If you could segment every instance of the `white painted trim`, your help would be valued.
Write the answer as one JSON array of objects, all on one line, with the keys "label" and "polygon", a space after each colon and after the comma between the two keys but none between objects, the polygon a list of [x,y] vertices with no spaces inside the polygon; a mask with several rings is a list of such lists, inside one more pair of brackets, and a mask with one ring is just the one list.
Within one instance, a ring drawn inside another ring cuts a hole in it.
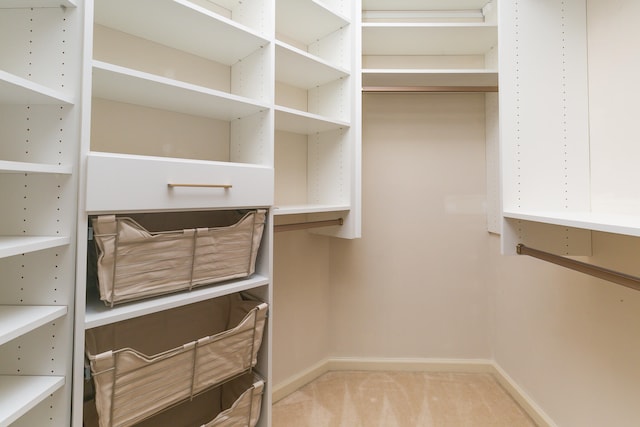
[{"label": "white painted trim", "polygon": [[339,357],[324,359],[298,374],[274,386],[272,397],[274,403],[324,374],[331,371],[408,371],[441,372],[486,373],[492,374],[509,395],[514,399],[539,427],[558,427],[553,421],[525,391],[494,361],[490,359],[436,359],[414,358],[360,358]]},{"label": "white painted trim", "polygon": [[493,373],[496,379],[501,385],[534,421],[539,427],[557,427],[557,425],[542,409],[497,363],[493,362],[492,365],[493,369]]},{"label": "white painted trim", "polygon": [[369,371],[419,371],[442,372],[474,372],[493,373],[492,365],[493,361],[486,359],[435,359],[413,358],[332,358],[328,360],[329,367],[328,371],[362,370]]},{"label": "white painted trim", "polygon": [[329,366],[330,362],[329,359],[324,359],[305,370],[283,381],[279,384],[274,385],[272,389],[272,402],[275,403],[285,397],[307,384],[329,371]]}]

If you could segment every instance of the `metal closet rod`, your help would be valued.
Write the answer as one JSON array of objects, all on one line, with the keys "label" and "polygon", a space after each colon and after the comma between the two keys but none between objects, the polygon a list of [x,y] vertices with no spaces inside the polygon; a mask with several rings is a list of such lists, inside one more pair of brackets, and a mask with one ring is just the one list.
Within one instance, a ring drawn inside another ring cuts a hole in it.
[{"label": "metal closet rod", "polygon": [[640,278],[635,276],[630,275],[572,259],[546,252],[528,247],[522,244],[518,244],[515,249],[519,255],[527,255],[552,263],[586,274],[605,280],[622,285],[635,290],[640,290]]},{"label": "metal closet rod", "polygon": [[299,230],[313,228],[332,226],[342,226],[344,221],[342,217],[337,219],[317,221],[304,222],[288,224],[274,225],[274,232],[279,232]]},{"label": "metal closet rod", "polygon": [[363,93],[402,93],[406,92],[425,93],[452,93],[475,92],[498,92],[498,86],[365,86],[361,89]]}]

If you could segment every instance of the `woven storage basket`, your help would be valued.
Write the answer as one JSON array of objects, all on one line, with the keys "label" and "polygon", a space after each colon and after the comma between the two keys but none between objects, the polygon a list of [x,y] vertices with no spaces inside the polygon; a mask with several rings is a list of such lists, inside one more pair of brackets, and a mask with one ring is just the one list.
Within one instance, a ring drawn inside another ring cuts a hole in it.
[{"label": "woven storage basket", "polygon": [[[222,383],[251,369],[256,364],[265,324],[267,304],[243,299],[237,294],[219,298],[92,329],[86,330],[86,350],[94,382],[96,407],[100,427],[119,427],[130,426]],[[204,335],[203,330],[211,330],[210,335]],[[194,334],[203,337],[194,340]]]},{"label": "woven storage basket", "polygon": [[132,218],[107,215],[93,218],[92,222],[97,249],[97,271],[100,299],[110,306],[129,301],[174,292],[212,283],[249,276],[254,273],[256,259],[264,228],[266,210],[256,210],[246,214],[233,225],[223,227],[182,229],[178,231],[150,232]]}]

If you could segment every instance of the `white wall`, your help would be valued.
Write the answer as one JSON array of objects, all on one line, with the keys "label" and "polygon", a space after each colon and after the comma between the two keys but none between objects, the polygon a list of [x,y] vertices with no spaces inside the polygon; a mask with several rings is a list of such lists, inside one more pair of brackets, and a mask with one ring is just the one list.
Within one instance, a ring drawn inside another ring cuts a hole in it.
[{"label": "white wall", "polygon": [[330,356],[375,358],[379,357],[473,359],[491,357],[489,329],[489,295],[485,271],[488,258],[485,206],[484,96],[479,94],[393,95],[365,95],[363,125],[363,238],[355,240],[329,239],[302,231],[276,234],[274,245],[274,383],[277,387]]},{"label": "white wall", "polygon": [[[640,292],[597,279],[528,257],[499,255],[499,240],[496,236],[491,242],[490,279],[495,300],[494,341],[495,360],[558,426],[567,427],[636,427],[640,421],[640,409],[637,399],[640,394]],[[593,233],[594,256],[588,262],[639,275],[640,240],[628,237]]]},{"label": "white wall", "polygon": [[275,233],[274,242],[274,297],[272,314],[273,328],[273,384],[278,386],[325,359],[329,353],[331,331],[329,325],[330,306],[329,295],[329,238],[301,231]]},{"label": "white wall", "polygon": [[331,355],[340,357],[457,358],[491,358],[488,323],[489,309],[485,267],[488,255],[485,207],[485,151],[484,94],[366,94],[363,100],[363,238],[353,241],[336,239],[331,241]]},{"label": "white wall", "polygon": [[[521,257],[502,257],[498,255],[498,240],[491,240],[490,280],[495,300],[494,341],[495,360],[540,406],[559,427],[634,427],[640,425],[640,292],[632,290],[529,258]],[[638,97],[640,93],[636,81],[640,71],[640,57],[637,52],[640,29],[637,24],[640,4],[637,0],[596,1],[588,1],[590,135],[593,210],[617,210],[638,215],[640,211],[638,176]],[[593,256],[586,261],[634,275],[640,275],[640,239],[602,233],[592,233]]]}]

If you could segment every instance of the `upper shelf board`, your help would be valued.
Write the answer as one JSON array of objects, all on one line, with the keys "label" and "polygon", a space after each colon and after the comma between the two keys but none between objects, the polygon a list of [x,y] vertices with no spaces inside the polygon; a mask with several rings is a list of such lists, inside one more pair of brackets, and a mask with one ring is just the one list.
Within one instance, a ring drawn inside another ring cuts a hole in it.
[{"label": "upper shelf board", "polygon": [[414,10],[474,10],[481,9],[486,5],[492,1],[490,0],[405,0],[362,0],[362,10],[401,10],[405,11]]},{"label": "upper shelf board", "polygon": [[227,65],[232,65],[270,42],[262,37],[255,31],[218,14],[184,0],[100,0],[95,2],[95,23],[111,28]]},{"label": "upper shelf board", "polygon": [[454,70],[448,69],[362,69],[362,83],[363,87],[369,87],[373,86],[384,87],[409,86],[498,86],[498,71],[470,69],[458,69]]},{"label": "upper shelf board", "polygon": [[144,106],[187,114],[229,121],[254,114],[269,107],[246,98],[207,88],[167,78],[98,61],[94,61],[93,74],[93,96],[114,101]]},{"label": "upper shelf board", "polygon": [[498,35],[497,26],[484,24],[449,24],[431,23],[427,24],[413,23],[406,24],[386,23],[362,23],[363,35],[363,55],[483,55],[497,45]]},{"label": "upper shelf board", "polygon": [[321,59],[299,49],[278,41],[276,44],[276,80],[299,88],[308,89],[349,76],[349,71],[332,65]]},{"label": "upper shelf board", "polygon": [[276,105],[275,124],[276,130],[280,130],[290,132],[306,135],[338,129],[350,127],[349,123],[337,120],[330,119],[310,113]]},{"label": "upper shelf board", "polygon": [[97,295],[90,295],[89,302],[86,307],[85,322],[85,330],[149,314],[206,300],[237,292],[245,291],[267,285],[269,281],[267,277],[255,274],[248,278],[237,280],[196,288],[190,291],[177,292],[172,294],[132,302],[116,306],[112,308],[106,307],[104,303],[98,299]]},{"label": "upper shelf board", "polygon": [[73,98],[61,92],[9,73],[0,69],[0,104],[73,104]]},{"label": "upper shelf board", "polygon": [[0,0],[0,9],[7,8],[45,8],[68,7],[77,7],[76,0]]},{"label": "upper shelf board", "polygon": [[330,10],[320,2],[315,0],[276,0],[276,32],[302,43],[308,45],[324,37],[349,24],[350,19]]}]

